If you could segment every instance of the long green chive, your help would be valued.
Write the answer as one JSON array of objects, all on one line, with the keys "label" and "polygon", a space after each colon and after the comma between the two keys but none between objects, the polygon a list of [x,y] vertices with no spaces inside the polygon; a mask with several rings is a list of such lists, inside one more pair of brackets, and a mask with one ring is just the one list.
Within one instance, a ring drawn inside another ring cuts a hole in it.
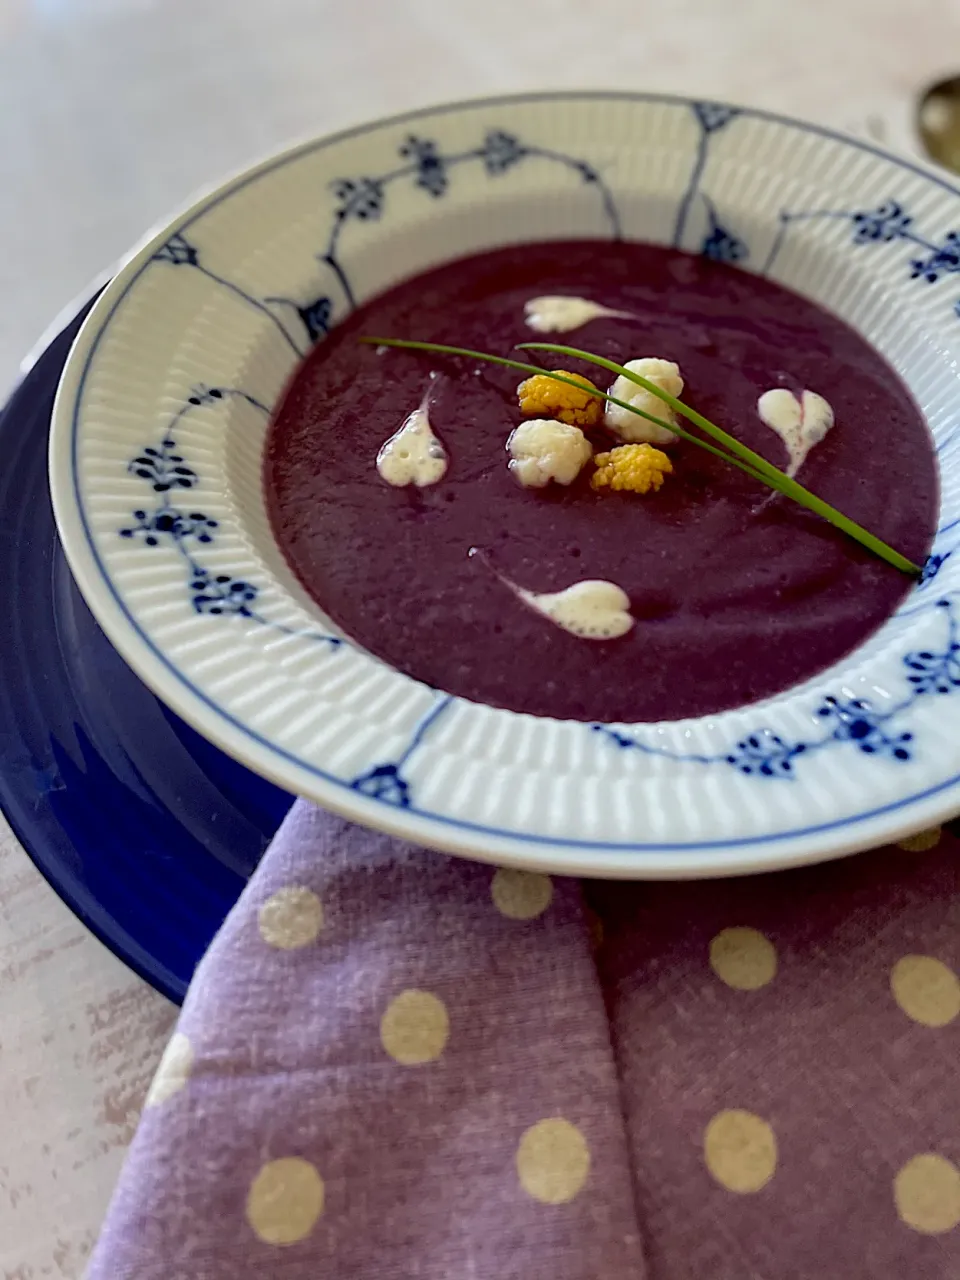
[{"label": "long green chive", "polygon": [[824,519],[901,571],[912,576],[919,576],[922,570],[907,558],[835,508],[831,506],[727,432],[649,380],[621,365],[577,348],[558,344],[533,342],[518,344],[520,348],[550,352],[584,360],[626,378],[654,395],[676,412],[680,413],[752,468],[771,487]]},{"label": "long green chive", "polygon": [[560,373],[550,372],[539,366],[471,349],[425,341],[371,337],[364,336],[359,339],[361,343],[392,348],[416,350],[471,358],[524,372],[529,375],[541,375],[571,386],[594,397],[619,406],[661,427],[734,465],[756,479],[764,480],[757,470],[721,449],[714,446],[676,424],[668,422],[598,389],[587,388],[573,377],[567,377]]},{"label": "long green chive", "polygon": [[[632,412],[719,457],[824,519],[893,567],[910,576],[920,576],[921,568],[854,521],[807,489],[727,432],[647,379],[614,362],[580,349],[559,344],[533,342],[518,344],[519,348],[549,352],[583,360],[622,376],[651,393],[671,409],[685,417],[723,447],[719,448],[675,423],[667,422],[599,389],[590,393],[596,397]],[[545,370],[541,367],[475,350],[450,345],[402,339],[363,337],[360,341],[371,345],[423,351],[474,359],[514,369],[532,375],[548,376],[557,381],[585,389],[576,379]]]}]

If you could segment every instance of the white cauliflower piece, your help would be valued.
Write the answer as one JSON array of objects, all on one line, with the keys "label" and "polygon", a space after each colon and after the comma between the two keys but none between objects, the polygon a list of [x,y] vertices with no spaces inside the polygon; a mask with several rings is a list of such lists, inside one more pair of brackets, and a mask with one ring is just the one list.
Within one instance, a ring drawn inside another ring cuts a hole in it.
[{"label": "white cauliflower piece", "polygon": [[507,443],[507,450],[510,456],[509,469],[524,487],[545,487],[551,480],[563,485],[571,484],[592,454],[592,447],[579,427],[548,419],[532,419],[523,423],[512,432]]},{"label": "white cauliflower piece", "polygon": [[[605,425],[627,443],[648,443],[659,446],[669,445],[678,439],[673,433],[617,405],[607,402],[604,417]],[[660,358],[641,358],[627,362],[624,367],[650,381],[672,396],[679,398],[683,393],[684,383],[677,364]],[[667,422],[676,422],[675,412],[656,396],[620,374],[609,389],[609,394]]]}]

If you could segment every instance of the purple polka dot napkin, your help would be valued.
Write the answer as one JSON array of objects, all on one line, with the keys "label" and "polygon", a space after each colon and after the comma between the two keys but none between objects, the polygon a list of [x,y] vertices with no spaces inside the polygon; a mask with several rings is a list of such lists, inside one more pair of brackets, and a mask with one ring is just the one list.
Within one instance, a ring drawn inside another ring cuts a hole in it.
[{"label": "purple polka dot napkin", "polygon": [[164,1055],[88,1275],[93,1280],[620,1280],[957,1280],[960,1265],[960,840],[947,832],[924,833],[901,846],[819,868],[737,881],[674,885],[587,884],[489,868],[428,853],[297,804],[196,974],[177,1031]]}]

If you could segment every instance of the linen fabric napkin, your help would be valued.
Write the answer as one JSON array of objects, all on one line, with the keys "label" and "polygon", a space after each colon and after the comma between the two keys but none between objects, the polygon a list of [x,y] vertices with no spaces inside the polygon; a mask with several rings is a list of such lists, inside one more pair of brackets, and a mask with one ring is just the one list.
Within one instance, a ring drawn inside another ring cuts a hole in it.
[{"label": "linen fabric napkin", "polygon": [[588,884],[484,867],[404,845],[298,802],[197,972],[176,1033],[166,1051],[88,1274],[90,1280],[520,1280],[943,1280],[960,1275],[960,841],[950,831],[924,833],[900,846],[818,868],[735,881],[689,884]]}]

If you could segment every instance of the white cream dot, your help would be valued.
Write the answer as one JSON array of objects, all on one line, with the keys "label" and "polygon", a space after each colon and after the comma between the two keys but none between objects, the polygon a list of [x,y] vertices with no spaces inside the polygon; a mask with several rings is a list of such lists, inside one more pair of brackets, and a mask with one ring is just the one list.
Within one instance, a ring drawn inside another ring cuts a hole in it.
[{"label": "white cream dot", "polygon": [[715,1115],[708,1124],[704,1136],[704,1159],[710,1173],[723,1188],[739,1194],[748,1194],[760,1191],[774,1175],[777,1163],[777,1145],[774,1131],[768,1123],[755,1114],[741,1110],[726,1110]]},{"label": "white cream dot", "polygon": [[921,853],[929,851],[939,844],[942,834],[942,829],[939,825],[916,833],[898,842],[898,847],[902,850],[912,853]]},{"label": "white cream dot", "polygon": [[324,1204],[324,1184],[317,1170],[308,1161],[298,1158],[283,1158],[264,1164],[249,1188],[246,1206],[247,1220],[258,1238],[268,1244],[279,1246],[295,1244],[309,1236],[322,1212]]},{"label": "white cream dot", "polygon": [[906,1015],[916,1022],[929,1027],[943,1027],[955,1019],[960,1012],[960,981],[948,966],[934,957],[919,955],[908,955],[897,961],[891,972],[890,983],[895,1000]]},{"label": "white cream dot", "polygon": [[181,1032],[176,1032],[167,1044],[146,1098],[145,1107],[150,1108],[160,1106],[184,1088],[189,1079],[194,1059],[193,1048],[187,1036]]},{"label": "white cream dot", "polygon": [[553,892],[552,881],[547,874],[502,868],[494,874],[491,884],[491,895],[496,908],[503,916],[517,920],[529,920],[542,914],[551,903]]},{"label": "white cream dot", "polygon": [[923,1234],[936,1235],[952,1230],[960,1223],[960,1172],[952,1162],[935,1153],[924,1153],[911,1158],[899,1171],[894,1181],[894,1196],[898,1215],[906,1225]]},{"label": "white cream dot", "polygon": [[402,1066],[417,1066],[434,1060],[442,1054],[449,1035],[449,1020],[447,1010],[442,1000],[429,992],[415,989],[409,989],[402,992],[390,1002],[381,1020],[380,1029],[381,1043],[387,1054]]},{"label": "white cream dot", "polygon": [[523,1190],[530,1196],[541,1203],[555,1205],[565,1203],[575,1198],[582,1188],[588,1176],[591,1160],[587,1142],[577,1127],[563,1117],[551,1117],[540,1121],[525,1131],[518,1146],[516,1157],[517,1174]]},{"label": "white cream dot", "polygon": [[710,964],[717,976],[730,987],[741,990],[756,990],[771,982],[777,971],[777,950],[764,934],[752,928],[744,927],[731,927],[723,930],[712,939],[709,950]]},{"label": "white cream dot", "polygon": [[264,941],[277,949],[294,950],[307,946],[315,942],[323,926],[323,908],[320,899],[310,889],[300,886],[288,886],[277,891],[260,906],[258,917],[259,931]]}]

